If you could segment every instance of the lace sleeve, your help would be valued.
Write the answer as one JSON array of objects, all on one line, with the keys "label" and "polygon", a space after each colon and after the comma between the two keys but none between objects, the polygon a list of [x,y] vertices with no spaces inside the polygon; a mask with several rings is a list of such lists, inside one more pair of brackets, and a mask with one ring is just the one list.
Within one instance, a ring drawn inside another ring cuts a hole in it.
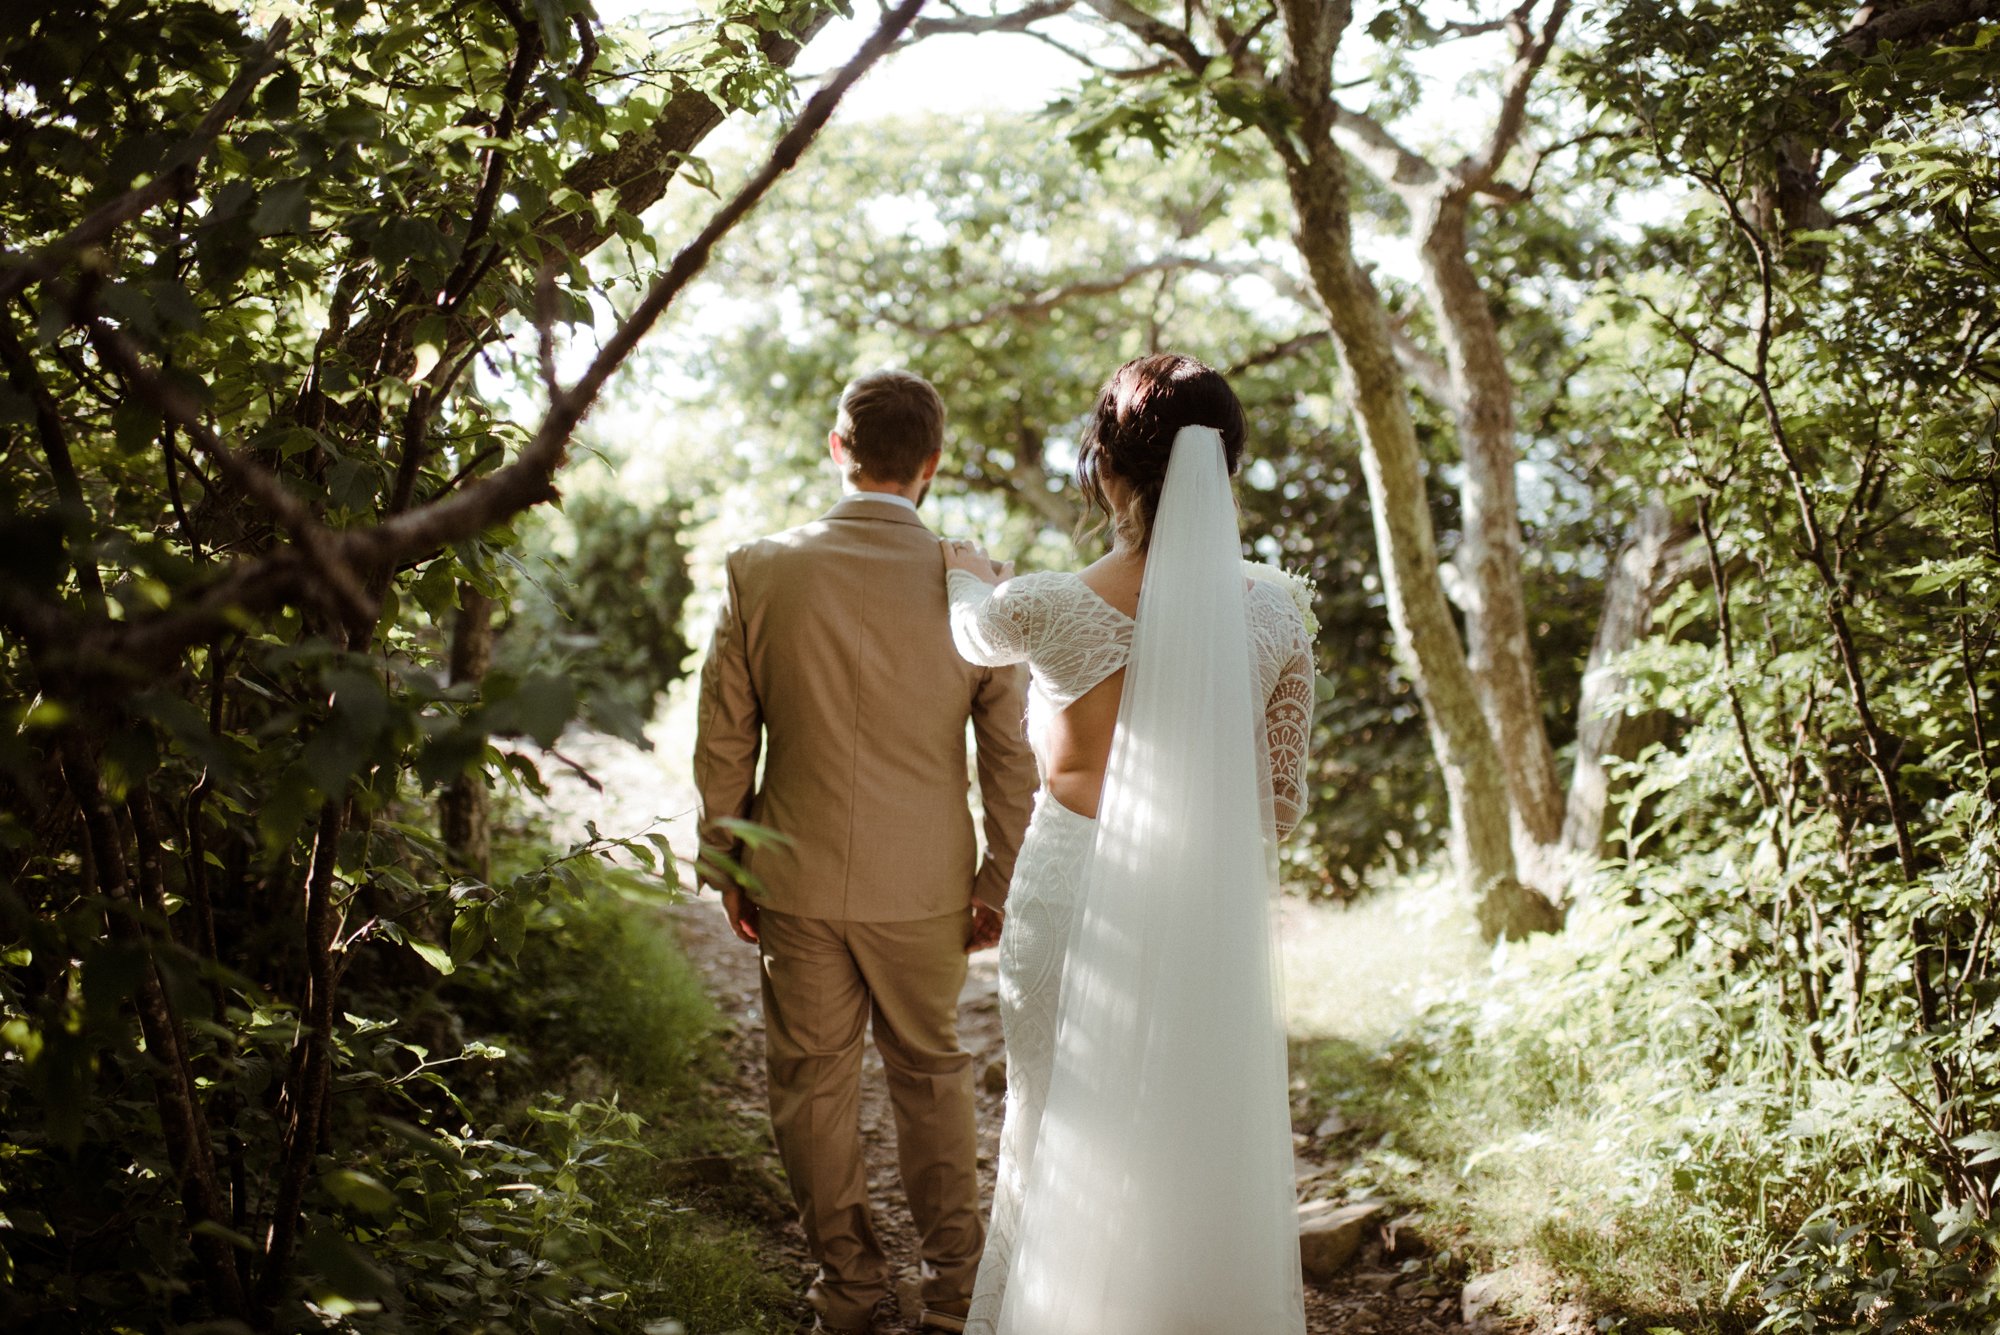
[{"label": "lace sleeve", "polygon": [[973,663],[990,667],[1022,662],[1029,657],[1031,599],[1009,596],[1018,581],[1011,581],[994,588],[966,570],[951,569],[946,572],[953,640],[960,656]]},{"label": "lace sleeve", "polygon": [[1311,648],[1303,623],[1295,621],[1296,630],[1292,651],[1281,664],[1277,681],[1265,703],[1266,741],[1271,773],[1276,832],[1279,840],[1286,838],[1306,814],[1306,766],[1310,741],[1315,679]]}]

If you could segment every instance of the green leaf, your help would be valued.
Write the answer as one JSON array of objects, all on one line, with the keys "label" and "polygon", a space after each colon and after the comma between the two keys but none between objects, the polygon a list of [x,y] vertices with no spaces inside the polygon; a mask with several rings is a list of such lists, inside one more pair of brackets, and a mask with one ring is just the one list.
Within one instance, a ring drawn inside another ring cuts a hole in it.
[{"label": "green leaf", "polygon": [[464,962],[476,954],[487,940],[487,913],[484,905],[475,905],[461,911],[454,919],[450,935],[450,955],[455,964]]},{"label": "green leaf", "polygon": [[307,1233],[301,1243],[300,1256],[306,1267],[317,1274],[332,1293],[349,1300],[379,1300],[390,1296],[394,1291],[393,1282],[368,1253],[331,1229],[318,1227]]},{"label": "green leaf", "polygon": [[264,192],[251,219],[251,230],[258,235],[266,236],[306,230],[310,224],[310,200],[307,181],[302,179],[278,183]]},{"label": "green leaf", "polygon": [[452,973],[456,966],[449,951],[431,942],[411,937],[406,942],[412,950],[441,974],[448,975]]},{"label": "green leaf", "polygon": [[552,747],[575,712],[576,687],[569,678],[545,672],[532,672],[523,678],[510,704],[513,725],[544,747]]},{"label": "green leaf", "polygon": [[1952,1142],[1958,1148],[1976,1152],[1967,1162],[1969,1166],[1976,1166],[2000,1160],[2000,1132],[1980,1131],[1961,1136]]},{"label": "green leaf", "polygon": [[303,80],[298,70],[288,66],[277,73],[266,83],[261,96],[262,108],[266,116],[275,119],[289,118],[297,114]]},{"label": "green leaf", "polygon": [[511,898],[493,907],[487,916],[494,946],[510,960],[515,959],[525,942],[528,919],[528,907],[517,899]]},{"label": "green leaf", "polygon": [[120,402],[113,412],[113,429],[115,441],[120,452],[129,456],[148,450],[158,442],[163,423],[162,415],[134,397]]},{"label": "green leaf", "polygon": [[383,1215],[393,1212],[399,1204],[396,1195],[378,1179],[365,1173],[349,1169],[335,1169],[321,1176],[321,1185],[341,1204],[372,1215]]},{"label": "green leaf", "polygon": [[564,0],[535,0],[535,13],[542,30],[544,43],[553,57],[559,60],[568,50],[570,33],[567,9]]}]

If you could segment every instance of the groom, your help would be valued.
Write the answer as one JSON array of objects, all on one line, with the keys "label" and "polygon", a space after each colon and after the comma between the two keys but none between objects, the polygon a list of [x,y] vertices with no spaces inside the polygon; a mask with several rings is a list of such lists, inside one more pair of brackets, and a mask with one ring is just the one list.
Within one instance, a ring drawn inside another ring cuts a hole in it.
[{"label": "groom", "polygon": [[[969,951],[994,943],[1036,776],[1022,729],[1024,672],[971,666],[952,647],[939,542],[917,515],[939,462],[945,409],[931,384],[909,372],[876,371],[845,386],[827,449],[846,482],[845,498],[820,520],[731,550],[726,590],[701,678],[696,759],[705,881],[719,888],[734,933],[761,950],[772,1127],[819,1273],[809,1294],[819,1331],[866,1332],[892,1278],[872,1225],[858,1120],[863,1035],[871,1019],[894,1109],[901,1178],[921,1240],[923,1326],[962,1330],[982,1246],[971,1060],[957,1039],[957,1006]],[[979,859],[968,802],[967,719],[975,735],[986,849]],[[786,837],[747,846],[727,820],[748,818]],[[740,863],[746,891],[721,869]]]}]

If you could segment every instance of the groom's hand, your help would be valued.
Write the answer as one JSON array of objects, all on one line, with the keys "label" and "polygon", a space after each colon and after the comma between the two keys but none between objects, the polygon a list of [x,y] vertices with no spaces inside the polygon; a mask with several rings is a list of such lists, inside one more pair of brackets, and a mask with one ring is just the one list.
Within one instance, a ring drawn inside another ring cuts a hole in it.
[{"label": "groom's hand", "polygon": [[1000,939],[1004,920],[1002,914],[983,904],[975,901],[971,907],[971,924],[965,948],[967,954],[996,945]]},{"label": "groom's hand", "polygon": [[721,890],[725,914],[733,932],[740,939],[749,944],[758,944],[758,907],[739,886],[728,886]]}]

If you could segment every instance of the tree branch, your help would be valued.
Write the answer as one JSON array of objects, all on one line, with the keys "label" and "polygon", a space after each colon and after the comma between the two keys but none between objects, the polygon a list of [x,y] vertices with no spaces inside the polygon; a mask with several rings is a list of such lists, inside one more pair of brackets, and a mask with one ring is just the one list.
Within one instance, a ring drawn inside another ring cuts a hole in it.
[{"label": "tree branch", "polygon": [[1468,192],[1488,187],[1518,140],[1524,122],[1527,97],[1535,78],[1553,49],[1555,39],[1570,9],[1572,0],[1555,0],[1538,33],[1528,26],[1535,0],[1526,0],[1507,20],[1515,36],[1515,56],[1504,81],[1500,109],[1480,157],[1464,165],[1459,172],[1460,186]]},{"label": "tree branch", "polygon": [[194,134],[166,154],[161,170],[148,181],[98,208],[64,236],[23,258],[0,250],[0,302],[10,299],[31,285],[56,273],[74,256],[107,240],[118,227],[140,216],[167,199],[190,190],[195,172],[224,125],[233,119],[256,86],[281,66],[277,56],[290,37],[292,21],[285,17],[274,24],[266,41],[252,52],[233,81],[197,125]]},{"label": "tree branch", "polygon": [[842,70],[813,96],[762,167],[702,228],[650,287],[645,297],[612,333],[579,381],[567,390],[557,388],[540,428],[514,461],[455,494],[372,527],[340,535],[340,548],[358,564],[401,562],[470,537],[553,496],[552,478],[563,462],[570,437],[603,388],[663,312],[706,263],[715,244],[739,222],[814,140],[850,87],[887,52],[909,25],[925,0],[903,0]]},{"label": "tree branch", "polygon": [[926,337],[941,337],[1004,320],[1030,320],[1039,318],[1071,300],[1115,293],[1150,275],[1194,270],[1223,276],[1266,275],[1262,265],[1221,261],[1192,256],[1167,256],[1134,265],[1113,276],[1067,282],[1015,300],[997,303],[972,316],[933,326],[884,315],[885,321],[901,329]]},{"label": "tree branch", "polygon": [[[10,320],[0,316],[0,356],[14,389],[30,400],[37,435],[40,440],[57,494],[63,505],[86,523],[92,518],[74,464],[60,410],[27,349],[18,340]],[[71,552],[78,585],[88,609],[100,615],[105,611],[105,595],[94,553],[87,538],[83,550]]]},{"label": "tree branch", "polygon": [[1106,20],[1129,31],[1146,43],[1171,54],[1189,69],[1197,72],[1206,68],[1209,57],[1203,53],[1189,32],[1152,16],[1126,0],[1086,0],[1090,7]]},{"label": "tree branch", "polygon": [[124,334],[93,315],[86,320],[86,331],[98,356],[115,369],[141,398],[185,430],[191,442],[213,461],[225,480],[267,509],[292,534],[292,538],[313,562],[332,597],[333,611],[343,620],[362,628],[374,624],[377,605],[366,593],[340,548],[309,509],[288,490],[280,477],[230,449],[208,427],[194,399],[144,365],[136,348]]},{"label": "tree branch", "polygon": [[1418,192],[1435,188],[1443,179],[1443,173],[1423,155],[1403,144],[1387,127],[1367,114],[1333,103],[1331,107],[1333,133],[1340,146],[1362,163],[1382,184],[1400,193]]},{"label": "tree branch", "polygon": [[[467,224],[458,262],[440,290],[445,305],[454,307],[469,290],[479,265],[478,245],[490,225],[505,176],[505,154],[490,146],[486,151],[481,184]],[[539,28],[517,22],[518,45],[501,98],[501,112],[488,137],[503,141],[514,134],[518,106],[525,95],[530,76],[543,51]]]},{"label": "tree branch", "polygon": [[1449,411],[1456,411],[1458,399],[1447,366],[1413,339],[1402,320],[1392,317],[1389,322],[1390,341],[1397,360],[1416,387],[1436,405]]},{"label": "tree branch", "polygon": [[956,18],[928,18],[911,25],[910,40],[915,41],[937,35],[997,32],[1025,32],[1031,25],[1044,19],[1069,12],[1075,7],[1076,0],[1031,0],[1019,10],[982,15],[967,13],[955,3],[947,3],[946,7]]},{"label": "tree branch", "polygon": [[[614,148],[582,159],[564,172],[563,185],[588,199],[607,187],[617,194],[617,210],[637,215],[661,199],[692,152],[724,119],[728,111],[705,92],[684,85],[663,105],[656,120],[647,129],[622,136]],[[509,293],[488,281],[499,262],[499,253],[489,248],[458,299],[439,359],[451,362],[479,332],[511,311]],[[391,303],[376,307],[346,332],[338,345],[357,365],[372,367],[405,355],[404,342],[423,310],[409,303]],[[527,228],[543,247],[580,259],[616,233],[615,218],[600,222],[594,208],[565,212],[551,208],[534,219]],[[757,37],[758,52],[775,66],[788,66],[802,47],[836,12],[830,5],[821,9],[796,33],[768,30]]]},{"label": "tree branch", "polygon": [[1295,335],[1238,361],[1224,371],[1225,377],[1233,377],[1243,372],[1284,360],[1312,348],[1328,345],[1331,341],[1331,330],[1322,328]]},{"label": "tree branch", "polygon": [[1865,15],[1834,42],[1830,54],[1841,52],[1843,67],[1873,54],[1883,44],[1899,44],[1915,39],[1931,40],[1969,22],[2000,17],[2000,0],[1922,0],[1918,3],[1889,6],[1866,5],[1861,12]]}]

